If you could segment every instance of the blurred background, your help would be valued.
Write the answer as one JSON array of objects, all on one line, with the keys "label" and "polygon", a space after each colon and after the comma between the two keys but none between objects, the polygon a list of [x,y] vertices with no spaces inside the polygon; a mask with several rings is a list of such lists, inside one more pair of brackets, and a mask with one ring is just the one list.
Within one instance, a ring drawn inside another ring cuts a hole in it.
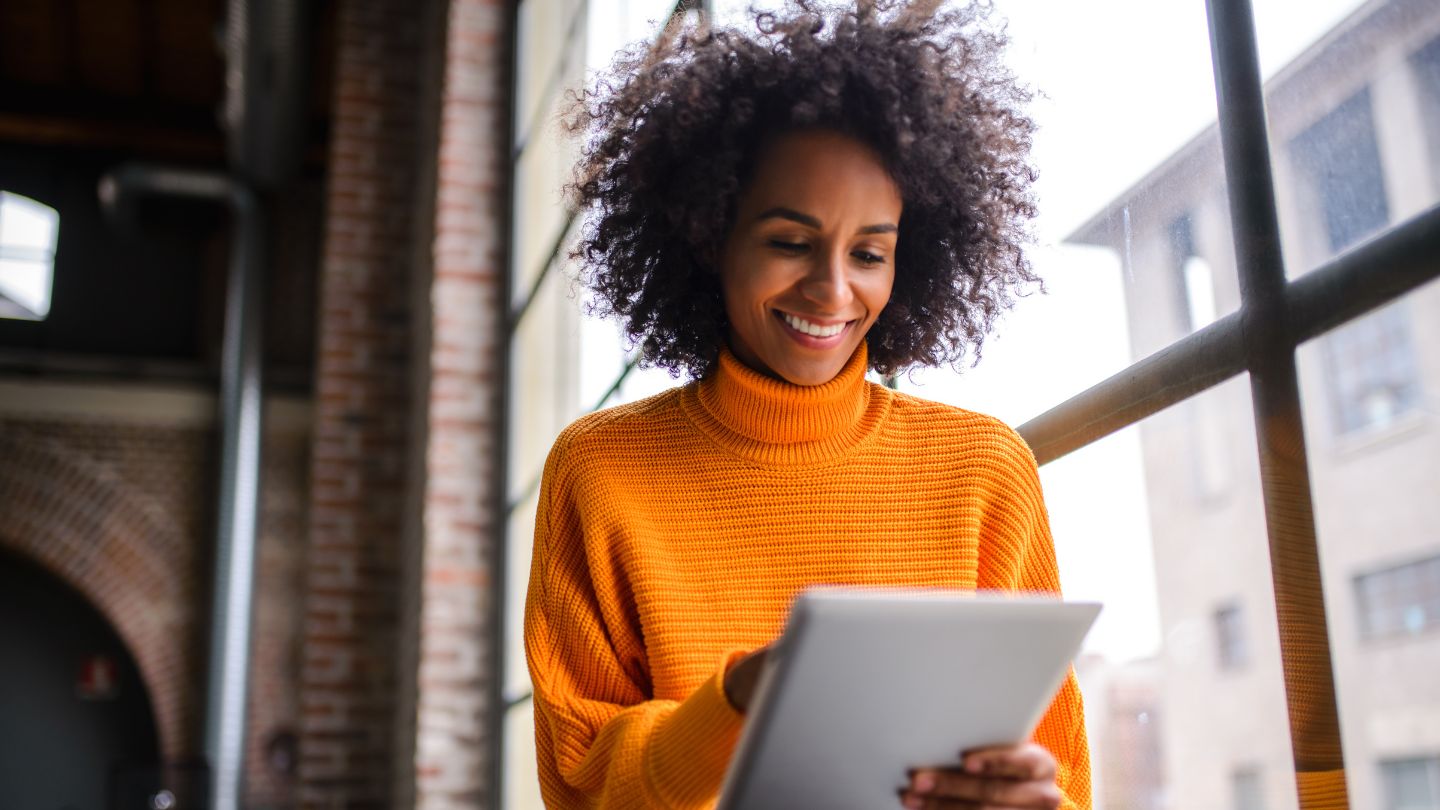
[{"label": "blurred background", "polygon": [[[673,14],[748,25],[740,0],[294,0],[8,0],[0,6],[0,798],[5,810],[115,808],[540,807],[520,624],[540,469],[555,434],[577,416],[679,384],[664,372],[640,367],[614,324],[590,318],[565,256],[581,221],[560,193],[580,147],[556,123],[567,97],[628,44],[651,40]],[[1286,810],[1298,805],[1250,392],[1244,373],[1041,468],[1067,597],[1106,603],[1077,667],[1086,698],[1097,807],[1121,810]],[[1240,298],[1203,2],[997,0],[1015,73],[1034,89],[1039,216],[1031,259],[1049,291],[1020,300],[974,367],[918,371],[893,382],[903,391],[996,415],[1016,426],[1238,309]],[[1433,282],[1301,346],[1297,357],[1331,652],[1352,807],[1440,810],[1440,288]],[[1440,5],[1430,0],[1253,0],[1285,264],[1295,279],[1440,201]]]}]

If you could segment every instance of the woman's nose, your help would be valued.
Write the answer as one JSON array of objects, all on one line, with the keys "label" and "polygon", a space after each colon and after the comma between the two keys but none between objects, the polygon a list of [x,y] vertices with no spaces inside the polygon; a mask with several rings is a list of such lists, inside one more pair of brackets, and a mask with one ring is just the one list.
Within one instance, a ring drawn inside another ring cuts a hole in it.
[{"label": "woman's nose", "polygon": [[831,312],[837,312],[849,304],[853,296],[849,283],[846,256],[843,252],[824,251],[817,254],[817,259],[803,283],[802,292],[807,299]]}]

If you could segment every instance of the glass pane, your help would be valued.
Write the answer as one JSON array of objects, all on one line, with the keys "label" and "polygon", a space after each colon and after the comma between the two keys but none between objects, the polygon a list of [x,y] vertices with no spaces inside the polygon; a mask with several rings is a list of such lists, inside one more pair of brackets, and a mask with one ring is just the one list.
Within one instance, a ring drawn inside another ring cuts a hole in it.
[{"label": "glass pane", "polygon": [[[1098,5],[1013,0],[996,4],[999,15],[1009,21],[1012,68],[1038,93],[1030,111],[1038,126],[1033,153],[1038,172],[1037,244],[1028,254],[1049,293],[1025,298],[1001,322],[978,367],[957,373],[949,369],[919,372],[902,381],[902,387],[947,402],[968,402],[1018,424],[1239,307],[1224,177],[1215,127],[1214,89],[1204,4],[1108,0]],[[1126,318],[1127,303],[1144,302],[1146,318]]]},{"label": "glass pane", "polygon": [[[1440,754],[1440,648],[1440,504],[1440,431],[1436,421],[1440,391],[1440,283],[1430,283],[1389,306],[1301,346],[1297,354],[1332,652],[1351,801],[1354,807],[1425,807],[1398,799],[1414,795],[1405,778],[1386,788],[1387,761]],[[1403,316],[1404,340],[1368,343],[1349,364],[1336,363],[1335,339],[1365,322]],[[1355,369],[1387,369],[1397,387],[1415,394],[1386,400],[1406,404],[1364,407],[1378,395],[1357,394],[1350,381],[1367,378]],[[1358,426],[1344,416],[1354,400],[1366,420]]]},{"label": "glass pane", "polygon": [[0,191],[0,318],[39,320],[48,315],[51,302],[53,267],[58,235],[59,216],[56,210],[21,195]]},{"label": "glass pane", "polygon": [[511,539],[507,555],[504,657],[504,694],[511,700],[530,694],[531,686],[525,654],[523,637],[524,609],[531,565],[535,520],[539,497],[538,488],[511,510],[508,520],[508,535]]},{"label": "glass pane", "polygon": [[516,81],[515,137],[517,144],[524,145],[541,119],[544,104],[555,97],[557,89],[563,85],[567,69],[583,64],[583,35],[588,9],[587,0],[525,0],[518,8],[517,32],[519,53]]},{"label": "glass pane", "polygon": [[9,192],[0,192],[0,245],[9,250],[23,249],[51,255],[55,250],[59,219],[58,212],[51,208],[29,198]]},{"label": "glass pane", "polygon": [[527,701],[506,712],[504,736],[506,742],[503,753],[504,761],[504,788],[503,807],[509,810],[545,810],[541,800],[534,742],[533,706]]},{"label": "glass pane", "polygon": [[542,285],[519,327],[511,348],[510,431],[508,489],[511,500],[521,497],[539,476],[552,443],[560,431],[580,413],[578,360],[579,318],[571,292],[571,285],[562,273],[552,273]]},{"label": "glass pane", "polygon": [[596,12],[589,18],[586,41],[587,53],[586,63],[589,70],[599,70],[608,66],[616,52],[632,43],[654,40],[677,4],[677,0],[593,0]]},{"label": "glass pane", "polygon": [[1233,807],[1242,797],[1248,806],[1279,810],[1297,806],[1248,380],[1242,376],[1041,468],[1066,598],[1100,601],[1106,606],[1076,665],[1086,702],[1096,808]]},{"label": "glass pane", "polygon": [[[578,153],[579,142],[565,134],[557,119],[559,96],[551,98],[549,109],[551,113],[536,130],[533,142],[527,145],[515,167],[514,218],[513,225],[515,240],[511,306],[519,305],[532,291],[535,281],[554,256],[557,243],[570,221],[570,212],[565,202],[563,188],[571,178],[571,172]],[[559,267],[549,270],[557,276]],[[562,260],[566,248],[560,250]]]},{"label": "glass pane", "polygon": [[1306,272],[1359,242],[1434,205],[1440,198],[1440,4],[1410,0],[1324,0],[1301,3],[1296,0],[1258,0],[1256,6],[1258,45],[1267,73],[1267,108],[1285,257],[1292,275]]}]

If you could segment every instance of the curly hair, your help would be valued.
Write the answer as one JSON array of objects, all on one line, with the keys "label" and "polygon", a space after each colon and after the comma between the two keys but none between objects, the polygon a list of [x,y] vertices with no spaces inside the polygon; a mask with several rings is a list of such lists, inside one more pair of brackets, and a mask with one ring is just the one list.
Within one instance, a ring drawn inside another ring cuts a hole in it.
[{"label": "curly hair", "polygon": [[1022,250],[1034,212],[1029,154],[1033,123],[1021,110],[1031,96],[1000,63],[1006,34],[990,22],[988,4],[938,9],[940,0],[861,0],[854,10],[826,10],[810,0],[793,0],[786,15],[751,10],[755,32],[674,23],[654,46],[636,45],[621,53],[593,88],[572,96],[566,127],[587,136],[568,194],[588,218],[572,254],[583,280],[596,294],[595,311],[619,318],[647,364],[700,378],[714,366],[729,326],[716,267],[742,194],[764,145],[788,131],[829,129],[857,139],[880,156],[903,198],[892,297],[867,336],[871,366],[883,374],[975,356],[996,318],[1025,286],[1038,283]]}]

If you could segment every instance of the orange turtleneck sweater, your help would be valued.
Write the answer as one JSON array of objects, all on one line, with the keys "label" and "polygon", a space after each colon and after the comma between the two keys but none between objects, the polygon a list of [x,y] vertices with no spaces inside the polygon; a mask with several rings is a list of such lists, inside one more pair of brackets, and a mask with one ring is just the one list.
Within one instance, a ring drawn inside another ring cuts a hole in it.
[{"label": "orange turtleneck sweater", "polygon": [[[716,371],[702,380],[639,402],[583,417],[560,434],[545,465],[525,617],[525,643],[534,689],[537,752],[542,793],[549,808],[705,808],[713,805],[744,719],[723,696],[723,674],[736,659],[778,637],[794,595],[810,584],[869,585],[1057,592],[1060,585],[1034,458],[1019,435],[995,419],[890,391],[863,379],[868,359],[863,343],[837,378],[821,386],[800,387],[763,377],[723,352]],[[1033,736],[1057,758],[1065,808],[1090,808],[1089,762],[1080,695],[1072,672]]]}]

